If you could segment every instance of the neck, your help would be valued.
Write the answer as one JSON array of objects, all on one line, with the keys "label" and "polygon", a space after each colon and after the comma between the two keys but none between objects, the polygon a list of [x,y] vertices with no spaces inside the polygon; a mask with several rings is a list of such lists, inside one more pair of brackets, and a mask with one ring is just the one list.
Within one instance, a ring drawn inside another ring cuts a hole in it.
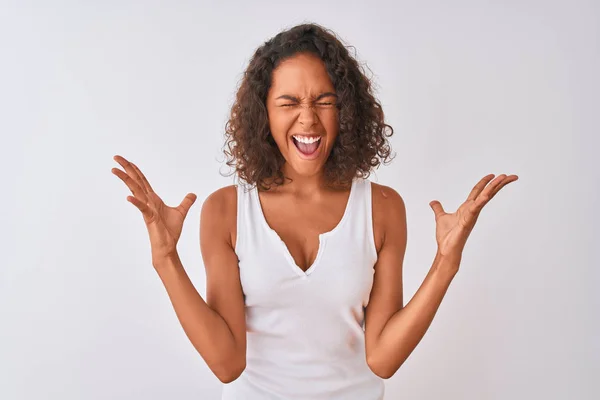
[{"label": "neck", "polygon": [[291,181],[286,179],[283,186],[288,190],[299,194],[308,195],[316,193],[327,189],[323,171],[319,171],[319,173],[312,175],[301,175],[296,172],[285,163],[282,169],[285,177],[291,179]]}]

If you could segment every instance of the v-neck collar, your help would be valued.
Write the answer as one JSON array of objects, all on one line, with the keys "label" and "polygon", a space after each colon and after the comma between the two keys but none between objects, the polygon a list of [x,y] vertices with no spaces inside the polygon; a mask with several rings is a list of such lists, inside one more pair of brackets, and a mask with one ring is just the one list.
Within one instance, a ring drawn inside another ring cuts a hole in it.
[{"label": "v-neck collar", "polygon": [[264,214],[257,187],[252,188],[254,195],[262,224],[263,224],[267,231],[271,233],[277,241],[281,244],[282,250],[290,266],[291,266],[295,273],[304,278],[308,277],[318,265],[326,246],[326,238],[333,234],[342,227],[344,222],[347,218],[351,208],[355,191],[356,179],[355,177],[352,181],[350,191],[343,215],[334,228],[327,232],[322,233],[318,235],[319,241],[319,245],[316,257],[312,263],[306,271],[297,265],[286,244],[276,231],[269,225]]}]

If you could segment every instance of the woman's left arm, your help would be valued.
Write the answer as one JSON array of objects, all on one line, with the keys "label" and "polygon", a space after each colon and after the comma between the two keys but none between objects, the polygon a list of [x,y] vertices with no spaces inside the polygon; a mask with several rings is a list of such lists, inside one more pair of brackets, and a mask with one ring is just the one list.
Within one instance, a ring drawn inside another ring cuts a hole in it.
[{"label": "woman's left arm", "polygon": [[458,271],[464,247],[482,209],[495,195],[505,185],[518,179],[516,175],[507,176],[503,174],[494,179],[494,175],[485,176],[473,189],[466,200],[455,213],[446,213],[438,200],[429,203],[435,214],[436,228],[437,253],[428,274],[418,290],[407,305],[403,307],[402,292],[402,267],[407,238],[406,214],[403,200],[393,189],[381,187],[380,192],[374,192],[373,198],[374,216],[385,214],[385,218],[374,218],[379,221],[383,232],[375,272],[373,287],[366,313],[365,331],[367,360],[369,366],[374,373],[384,379],[391,377],[411,354],[423,337],[430,325],[452,280]]}]

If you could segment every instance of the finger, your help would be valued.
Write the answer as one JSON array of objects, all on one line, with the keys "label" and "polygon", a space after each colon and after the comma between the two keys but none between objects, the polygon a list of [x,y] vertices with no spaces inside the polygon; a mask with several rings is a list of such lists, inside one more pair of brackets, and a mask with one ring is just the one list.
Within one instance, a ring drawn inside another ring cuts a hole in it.
[{"label": "finger", "polygon": [[483,207],[493,197],[492,193],[495,188],[499,186],[506,177],[504,174],[498,176],[484,188],[484,190],[478,195],[474,201],[474,203],[471,208],[472,212],[479,213]]},{"label": "finger", "polygon": [[477,198],[472,204],[469,208],[469,212],[473,214],[479,214],[484,206],[485,206],[490,199],[489,195],[485,193],[481,193]]},{"label": "finger", "polygon": [[145,188],[146,190],[146,192],[153,192],[153,190],[146,177],[145,176],[137,166],[133,163],[131,163],[131,164],[136,171],[139,177],[141,182]]},{"label": "finger", "polygon": [[481,193],[477,196],[475,200],[481,196],[484,195],[488,200],[491,199],[493,190],[495,190],[496,187],[501,184],[504,179],[506,178],[506,174],[502,174],[500,175],[499,175],[488,184]]},{"label": "finger", "polygon": [[516,175],[509,175],[492,191],[491,197],[493,198],[502,188],[508,184],[517,180],[518,180],[518,176]]},{"label": "finger", "polygon": [[496,175],[492,174],[489,174],[483,178],[474,186],[467,199],[468,200],[475,200],[477,197],[494,177]]},{"label": "finger", "polygon": [[127,160],[121,156],[117,155],[112,158],[117,162],[124,168],[127,173],[138,185],[143,192],[146,193],[146,189],[141,181],[141,179],[138,174],[132,163],[131,163]]},{"label": "finger", "polygon": [[189,210],[194,203],[196,201],[197,197],[194,193],[188,193],[177,208],[181,212],[185,219]]},{"label": "finger", "polygon": [[129,175],[117,168],[111,168],[111,172],[122,180],[127,186],[130,189],[131,193],[145,203],[147,202],[147,197],[144,191],[137,182],[132,179]]},{"label": "finger", "polygon": [[494,179],[490,182],[489,183],[477,197],[482,196],[480,195],[485,194],[488,199],[491,199],[493,191],[506,179],[506,175],[504,174],[500,174]]},{"label": "finger", "polygon": [[129,196],[128,195],[127,200],[128,201],[138,208],[142,213],[146,219],[149,219],[152,215],[152,210],[144,203],[135,197],[133,196]]},{"label": "finger", "polygon": [[505,174],[501,174],[503,175],[498,176],[496,180],[488,185],[484,191],[478,196],[470,210],[476,213],[480,212],[483,207],[496,195],[501,188],[512,182],[517,180],[519,178],[515,175],[506,176]]},{"label": "finger", "polygon": [[441,216],[445,214],[443,207],[439,201],[435,200],[429,203],[430,207],[431,207],[435,214],[435,217],[436,219]]}]

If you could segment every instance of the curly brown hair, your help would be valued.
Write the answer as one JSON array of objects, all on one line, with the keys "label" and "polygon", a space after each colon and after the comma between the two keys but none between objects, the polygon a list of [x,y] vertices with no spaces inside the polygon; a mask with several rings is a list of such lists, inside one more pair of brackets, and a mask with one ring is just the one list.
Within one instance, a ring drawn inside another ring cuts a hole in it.
[{"label": "curly brown hair", "polygon": [[317,24],[303,24],[281,32],[258,48],[252,57],[244,74],[225,129],[226,140],[224,150],[227,164],[240,179],[263,190],[267,190],[273,185],[282,185],[285,179],[281,168],[285,162],[270,132],[266,101],[272,81],[272,73],[282,61],[298,53],[312,53],[322,60],[338,96],[339,133],[324,167],[325,182],[333,186],[347,186],[355,176],[367,178],[372,170],[382,163],[386,164],[393,158],[387,138],[393,134],[393,128],[384,122],[384,115],[381,105],[373,96],[371,80],[366,77],[363,69],[333,32]]}]

